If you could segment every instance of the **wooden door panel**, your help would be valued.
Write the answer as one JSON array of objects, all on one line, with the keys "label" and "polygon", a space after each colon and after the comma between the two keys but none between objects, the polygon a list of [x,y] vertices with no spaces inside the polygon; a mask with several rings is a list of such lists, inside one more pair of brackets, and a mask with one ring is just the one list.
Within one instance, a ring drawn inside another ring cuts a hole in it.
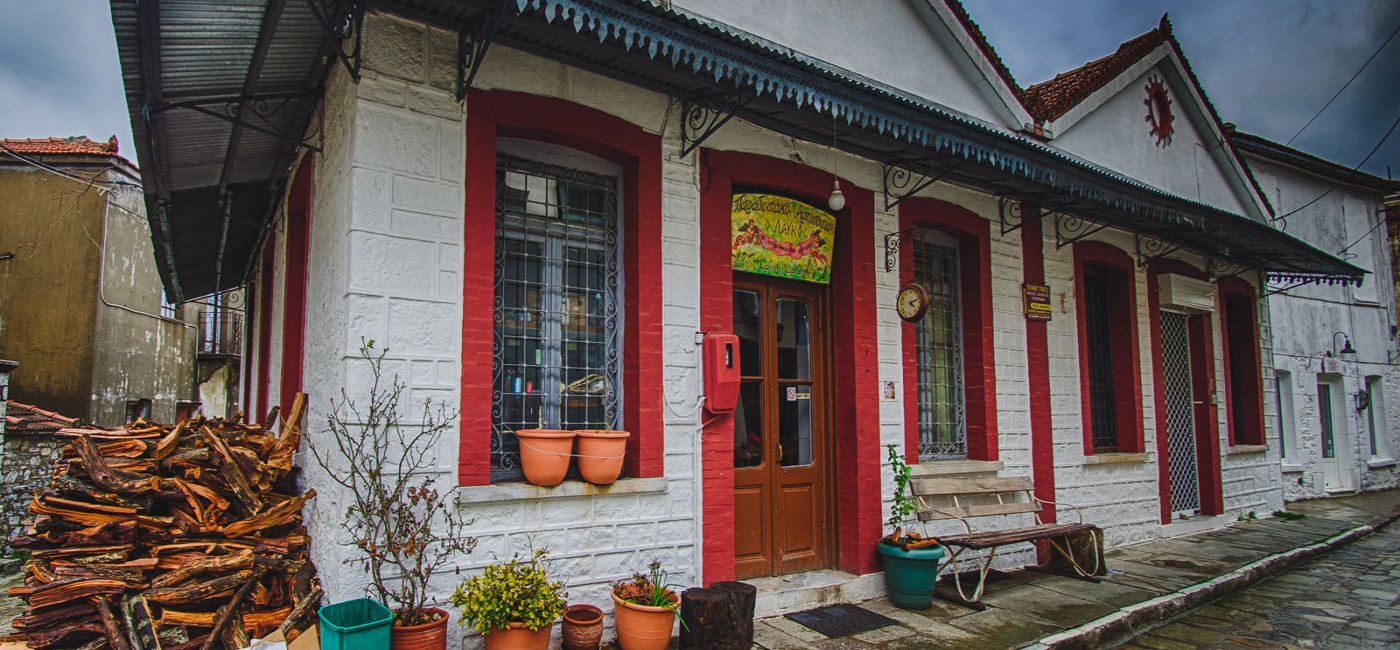
[{"label": "wooden door panel", "polygon": [[771,505],[766,497],[766,485],[736,485],[735,496],[736,543],[735,552],[736,577],[744,578],[771,574],[773,563],[770,555],[771,543],[770,538],[772,526],[769,521]]},{"label": "wooden door panel", "polygon": [[811,484],[784,485],[779,493],[782,502],[781,509],[783,516],[781,531],[774,531],[781,535],[778,558],[785,565],[797,565],[806,566],[814,561],[821,545],[819,518],[812,516],[819,501],[816,493],[818,486]]}]

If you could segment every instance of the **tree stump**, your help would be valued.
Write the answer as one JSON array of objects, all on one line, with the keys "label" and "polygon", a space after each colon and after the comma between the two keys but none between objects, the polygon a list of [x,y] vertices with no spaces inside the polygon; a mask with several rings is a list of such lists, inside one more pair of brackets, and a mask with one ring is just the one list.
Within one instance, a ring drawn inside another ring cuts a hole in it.
[{"label": "tree stump", "polygon": [[734,630],[737,645],[734,647],[746,650],[752,647],[754,636],[754,620],[757,588],[749,583],[730,581],[722,581],[711,584],[710,588],[725,593],[729,601],[731,609],[731,619]]},{"label": "tree stump", "polygon": [[711,589],[697,587],[684,590],[682,596],[680,614],[685,624],[681,626],[679,647],[683,650],[693,649],[698,650],[706,649],[727,650],[738,647],[731,643],[733,631],[729,601],[724,592]]}]

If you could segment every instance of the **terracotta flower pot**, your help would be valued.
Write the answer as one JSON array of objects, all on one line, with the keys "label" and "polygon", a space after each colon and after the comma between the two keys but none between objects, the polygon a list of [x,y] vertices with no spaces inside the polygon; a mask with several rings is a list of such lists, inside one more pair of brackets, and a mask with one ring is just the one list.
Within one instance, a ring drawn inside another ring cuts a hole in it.
[{"label": "terracotta flower pot", "polygon": [[572,455],[574,432],[570,431],[543,429],[517,430],[515,434],[519,441],[521,464],[527,481],[534,485],[545,486],[555,486],[561,483],[567,473]]},{"label": "terracotta flower pot", "polygon": [[[629,603],[613,593],[612,598],[615,604],[615,624],[621,650],[665,650],[670,642],[676,613],[669,608],[641,605]],[[674,593],[668,592],[674,602],[678,598]]]},{"label": "terracotta flower pot", "polygon": [[425,610],[438,616],[437,620],[428,623],[417,625],[400,627],[396,626],[391,628],[391,650],[442,650],[446,648],[448,615],[446,611],[434,608],[429,608]]},{"label": "terracotta flower pot", "polygon": [[562,634],[562,650],[598,650],[601,641],[604,614],[601,609],[592,605],[580,604],[567,607],[564,614],[561,628]]},{"label": "terracotta flower pot", "polygon": [[584,481],[602,485],[614,483],[621,473],[627,440],[630,434],[626,431],[600,430],[581,430],[575,432],[578,441],[577,452],[579,471]]},{"label": "terracotta flower pot", "polygon": [[537,631],[530,630],[521,623],[511,623],[508,628],[493,628],[490,632],[483,635],[486,650],[548,650],[552,626],[548,626]]}]

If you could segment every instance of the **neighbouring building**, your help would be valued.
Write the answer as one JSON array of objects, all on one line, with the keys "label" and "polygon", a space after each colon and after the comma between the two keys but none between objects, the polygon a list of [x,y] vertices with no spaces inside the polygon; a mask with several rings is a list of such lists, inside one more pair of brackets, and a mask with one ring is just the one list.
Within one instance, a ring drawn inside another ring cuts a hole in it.
[{"label": "neighbouring building", "polygon": [[79,420],[33,406],[11,400],[0,403],[5,409],[0,422],[0,537],[0,555],[9,555],[8,539],[23,534],[22,521],[31,517],[28,507],[33,498],[35,489],[46,486],[53,473],[55,462],[60,459],[62,447],[68,442],[54,435],[61,429],[80,425]]},{"label": "neighbouring building", "polygon": [[[429,397],[461,408],[459,432],[435,456],[480,544],[457,564],[468,571],[533,544],[551,548],[575,600],[605,604],[608,584],[659,558],[684,585],[743,577],[760,585],[760,612],[883,592],[875,549],[893,482],[884,445],[899,448],[924,476],[1032,476],[1039,498],[1080,507],[1113,547],[1215,525],[1283,506],[1278,454],[1265,440],[1272,340],[1261,296],[1271,281],[1357,283],[1365,271],[1274,227],[1268,203],[1232,149],[1166,23],[1110,58],[1042,85],[1020,89],[961,6],[951,0],[744,3],[737,0],[293,3],[235,14],[212,2],[169,7],[112,0],[156,250],[167,290],[180,301],[246,284],[250,292],[244,399],[254,415],[310,392],[314,423],[343,387],[352,398],[368,392],[359,341],[375,339],[415,405]],[[551,427],[631,430],[623,479],[606,488],[570,481],[549,489],[521,483],[515,429]],[[310,468],[302,476],[321,495],[306,515],[320,566],[335,566],[355,550],[337,543],[341,497],[330,480]],[[703,339],[737,334],[741,382],[732,411],[705,389]],[[365,578],[342,570],[321,575],[333,599],[358,595]],[[166,48],[166,39],[206,39],[231,49]],[[895,300],[909,284],[921,308],[901,319]],[[1016,566],[1034,559],[1029,545],[1002,560]]]},{"label": "neighbouring building", "polygon": [[1369,274],[1359,286],[1281,286],[1267,299],[1273,333],[1274,412],[1278,422],[1271,437],[1280,451],[1286,499],[1292,500],[1353,491],[1396,487],[1400,482],[1396,472],[1396,451],[1400,446],[1400,344],[1398,340],[1392,255],[1384,228],[1384,197],[1400,188],[1400,184],[1348,168],[1258,136],[1237,132],[1230,136],[1274,206],[1281,228],[1323,250],[1340,255]]},{"label": "neighbouring building", "polygon": [[14,359],[20,364],[11,377],[10,398],[68,414],[83,421],[106,426],[119,425],[140,416],[167,422],[199,411],[201,383],[215,373],[198,353],[208,337],[200,335],[208,314],[219,312],[200,305],[177,306],[163,295],[137,169],[119,153],[115,138],[103,143],[76,137],[0,141],[0,194],[6,198],[0,208],[0,258],[0,357]]}]

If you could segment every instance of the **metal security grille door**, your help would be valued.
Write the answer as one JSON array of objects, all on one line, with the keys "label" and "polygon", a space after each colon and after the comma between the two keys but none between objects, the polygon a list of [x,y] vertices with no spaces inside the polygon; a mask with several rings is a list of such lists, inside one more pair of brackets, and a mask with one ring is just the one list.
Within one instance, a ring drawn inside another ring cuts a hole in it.
[{"label": "metal security grille door", "polygon": [[1172,513],[1195,514],[1200,508],[1198,461],[1191,379],[1191,365],[1187,315],[1175,312],[1161,311],[1161,324],[1168,453]]},{"label": "metal security grille door", "polygon": [[920,458],[963,458],[967,455],[961,319],[961,301],[958,250],[955,244],[947,245],[920,240],[913,247],[915,279],[927,290],[930,299],[928,309],[916,327],[917,386]]},{"label": "metal security grille door", "polygon": [[497,164],[495,330],[493,376],[492,480],[523,479],[519,464],[519,443],[514,430],[535,428],[588,429],[621,428],[620,381],[621,306],[618,291],[617,180],[612,177],[502,155]]},{"label": "metal security grille door", "polygon": [[1101,271],[1088,271],[1083,281],[1085,310],[1086,346],[1087,350],[1093,449],[1103,451],[1116,451],[1118,447],[1116,401],[1114,379],[1109,297],[1109,277]]}]

